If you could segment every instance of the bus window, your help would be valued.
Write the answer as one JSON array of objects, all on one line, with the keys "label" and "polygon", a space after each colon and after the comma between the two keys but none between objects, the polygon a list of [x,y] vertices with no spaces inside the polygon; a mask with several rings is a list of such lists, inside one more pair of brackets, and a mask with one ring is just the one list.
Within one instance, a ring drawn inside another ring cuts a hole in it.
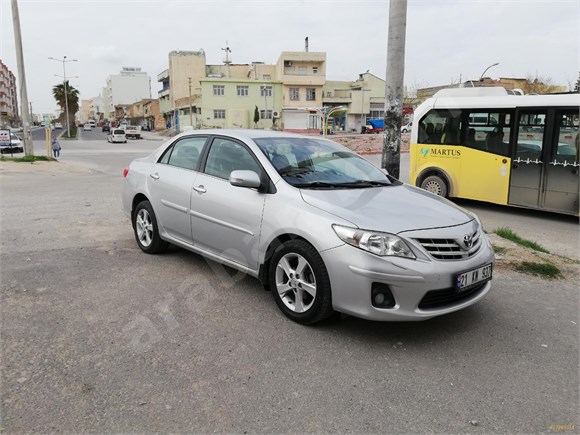
[{"label": "bus window", "polygon": [[541,160],[546,117],[546,113],[521,113],[519,120],[519,129],[517,139],[516,158],[519,159]]},{"label": "bus window", "polygon": [[578,154],[579,150],[579,115],[577,109],[575,112],[559,113],[556,116],[556,128],[558,136],[557,138],[558,142],[554,158],[556,161],[561,163],[566,162],[570,164],[579,162],[579,158]]},{"label": "bus window", "polygon": [[439,144],[460,145],[459,141],[461,128],[461,110],[432,110],[419,122],[418,143],[427,144]]},{"label": "bus window", "polygon": [[511,113],[505,112],[495,111],[491,112],[468,112],[467,121],[466,137],[463,141],[463,144],[468,147],[496,154],[505,155],[509,155],[509,145],[511,129]]}]

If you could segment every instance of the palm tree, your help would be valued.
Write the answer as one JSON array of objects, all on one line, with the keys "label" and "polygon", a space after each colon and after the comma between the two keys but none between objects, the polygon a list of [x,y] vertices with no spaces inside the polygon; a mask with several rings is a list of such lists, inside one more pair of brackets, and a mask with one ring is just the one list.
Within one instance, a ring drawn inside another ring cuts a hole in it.
[{"label": "palm tree", "polygon": [[78,90],[71,86],[68,81],[54,86],[52,90],[53,95],[57,103],[60,107],[62,109],[62,113],[64,117],[62,121],[66,120],[66,113],[65,90],[66,86],[67,95],[66,96],[68,100],[69,118],[70,119],[74,120],[74,116],[79,109],[79,94]]}]

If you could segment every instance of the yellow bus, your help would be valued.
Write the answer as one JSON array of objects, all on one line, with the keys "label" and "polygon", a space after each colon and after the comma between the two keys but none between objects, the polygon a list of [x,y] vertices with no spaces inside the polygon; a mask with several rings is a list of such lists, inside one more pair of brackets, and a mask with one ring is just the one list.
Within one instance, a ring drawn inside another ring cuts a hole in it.
[{"label": "yellow bus", "polygon": [[580,94],[528,95],[511,95],[503,88],[461,88],[441,90],[415,110],[410,149],[410,182],[431,192],[446,197],[455,197],[575,215],[579,215],[579,118]]}]

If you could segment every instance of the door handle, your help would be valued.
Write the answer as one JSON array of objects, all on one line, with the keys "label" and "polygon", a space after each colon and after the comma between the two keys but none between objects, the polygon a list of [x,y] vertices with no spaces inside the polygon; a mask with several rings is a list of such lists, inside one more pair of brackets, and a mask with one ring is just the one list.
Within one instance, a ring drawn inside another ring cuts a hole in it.
[{"label": "door handle", "polygon": [[155,174],[150,174],[150,177],[156,180],[160,178],[158,173],[153,173]]},{"label": "door handle", "polygon": [[193,190],[199,193],[206,193],[206,190],[203,185],[199,185],[201,186],[195,186],[194,185]]}]

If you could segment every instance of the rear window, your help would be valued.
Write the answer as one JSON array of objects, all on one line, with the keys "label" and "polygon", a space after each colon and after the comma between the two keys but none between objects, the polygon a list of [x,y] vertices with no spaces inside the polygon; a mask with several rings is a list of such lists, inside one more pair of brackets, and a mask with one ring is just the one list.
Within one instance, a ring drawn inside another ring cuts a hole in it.
[{"label": "rear window", "polygon": [[125,131],[120,129],[115,129],[117,130],[114,130],[113,134],[117,134],[121,135],[125,134]]}]

